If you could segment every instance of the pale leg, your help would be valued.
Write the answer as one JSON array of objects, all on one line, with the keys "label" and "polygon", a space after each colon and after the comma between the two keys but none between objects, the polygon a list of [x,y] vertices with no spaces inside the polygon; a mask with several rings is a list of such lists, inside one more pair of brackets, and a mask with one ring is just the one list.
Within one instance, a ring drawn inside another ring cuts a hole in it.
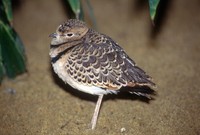
[{"label": "pale leg", "polygon": [[93,130],[96,126],[97,121],[100,108],[103,97],[103,93],[102,95],[99,95],[98,100],[96,104],[95,110],[93,115],[91,123],[92,128]]}]

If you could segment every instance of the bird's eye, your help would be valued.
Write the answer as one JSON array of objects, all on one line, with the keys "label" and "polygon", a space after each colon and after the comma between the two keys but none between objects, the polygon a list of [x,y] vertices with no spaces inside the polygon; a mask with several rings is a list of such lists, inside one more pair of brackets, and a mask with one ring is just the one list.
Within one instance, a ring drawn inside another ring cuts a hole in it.
[{"label": "bird's eye", "polygon": [[66,36],[71,37],[73,36],[73,33],[67,33]]}]

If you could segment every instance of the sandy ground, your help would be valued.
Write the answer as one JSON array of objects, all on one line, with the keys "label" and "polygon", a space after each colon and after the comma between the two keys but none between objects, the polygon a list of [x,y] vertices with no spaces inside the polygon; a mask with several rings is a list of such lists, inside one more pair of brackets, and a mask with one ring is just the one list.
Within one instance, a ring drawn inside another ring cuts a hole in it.
[{"label": "sandy ground", "polygon": [[[21,37],[25,45],[27,57],[27,65],[28,73],[18,77],[14,80],[5,79],[0,88],[0,134],[5,135],[36,135],[83,134],[111,134],[115,135],[119,134],[136,135],[200,135],[200,89],[200,22],[200,4],[199,0],[179,0],[166,2],[166,9],[164,13],[159,15],[163,16],[160,22],[159,28],[156,32],[152,32],[153,27],[149,17],[147,1],[135,0],[110,0],[92,1],[92,4],[96,18],[99,31],[110,36],[121,45],[135,62],[151,75],[157,85],[157,95],[154,100],[147,103],[132,95],[120,96],[107,96],[104,101],[102,107],[96,130],[92,131],[87,128],[93,113],[97,97],[79,92],[63,84],[52,71],[48,55],[49,49],[50,39],[48,35],[53,32],[59,24],[67,19],[66,11],[62,2],[55,0],[44,1],[38,0],[20,0],[14,11],[14,27]],[[90,19],[86,19],[86,23],[91,24]],[[123,133],[120,132],[121,128],[126,128]],[[86,14],[88,10],[85,8]],[[13,90],[15,92],[8,92]]]}]

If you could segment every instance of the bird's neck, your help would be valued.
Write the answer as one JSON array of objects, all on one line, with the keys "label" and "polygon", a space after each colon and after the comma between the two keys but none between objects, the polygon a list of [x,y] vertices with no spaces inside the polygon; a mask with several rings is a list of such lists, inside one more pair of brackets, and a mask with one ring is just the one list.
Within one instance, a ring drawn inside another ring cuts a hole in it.
[{"label": "bird's neck", "polygon": [[60,44],[54,45],[50,45],[50,52],[49,54],[51,58],[51,60],[53,63],[57,61],[61,56],[67,53],[76,46],[79,45],[81,45],[84,39],[79,40],[81,39],[78,40],[70,41]]}]

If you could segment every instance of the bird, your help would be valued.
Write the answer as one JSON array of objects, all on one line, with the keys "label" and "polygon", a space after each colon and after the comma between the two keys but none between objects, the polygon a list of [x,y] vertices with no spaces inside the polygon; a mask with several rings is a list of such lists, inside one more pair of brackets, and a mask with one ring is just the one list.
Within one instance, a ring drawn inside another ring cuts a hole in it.
[{"label": "bird", "polygon": [[[59,25],[55,32],[49,35],[52,39],[50,45],[50,60],[54,71],[58,76],[62,80],[69,85],[75,89],[89,94],[98,96],[95,109],[93,115],[90,125],[91,129],[95,129],[102,101],[104,95],[111,94],[115,94],[119,93],[122,87],[131,87],[131,88],[144,86],[149,87],[154,87],[155,83],[152,81],[152,77],[146,74],[146,72],[136,65],[136,64],[127,54],[121,46],[117,43],[110,37],[104,34],[98,32],[93,29],[88,27],[85,22],[77,19],[69,19],[60,25]],[[134,89],[128,92],[142,96],[149,97],[149,95],[144,93],[140,91],[134,91]]]}]

